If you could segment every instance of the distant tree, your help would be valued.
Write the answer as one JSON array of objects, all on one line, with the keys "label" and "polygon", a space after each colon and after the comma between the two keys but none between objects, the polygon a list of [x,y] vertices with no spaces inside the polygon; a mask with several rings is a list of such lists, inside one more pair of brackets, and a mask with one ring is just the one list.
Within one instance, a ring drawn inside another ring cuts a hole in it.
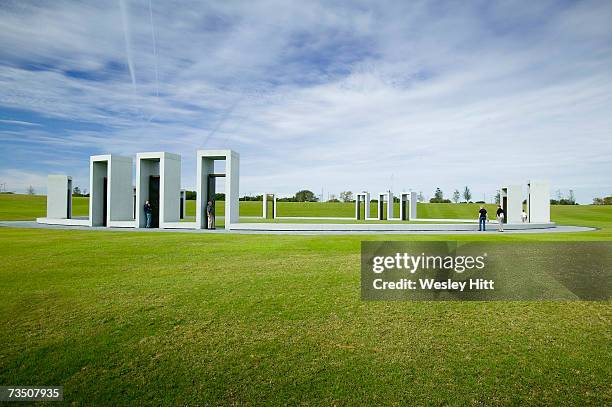
[{"label": "distant tree", "polygon": [[436,188],[436,190],[434,194],[434,197],[430,199],[430,203],[450,203],[451,201],[447,199],[444,199],[442,190],[440,188]]},{"label": "distant tree", "polygon": [[263,201],[263,195],[257,195],[255,196],[244,196],[238,199],[241,201]]},{"label": "distant tree", "polygon": [[422,191],[420,191],[417,196],[417,201],[420,202],[424,202],[425,200],[425,199],[424,195]]},{"label": "distant tree", "polygon": [[607,196],[609,197],[599,198],[594,198],[593,200],[593,204],[596,205],[612,205],[612,196]]},{"label": "distant tree", "polygon": [[443,198],[443,193],[441,189],[440,188],[436,188],[436,190],[434,194],[434,198],[438,200],[442,200]]},{"label": "distant tree", "polygon": [[223,193],[215,193],[214,198],[215,201],[225,201],[225,194]]},{"label": "distant tree", "polygon": [[465,188],[463,192],[463,197],[465,201],[465,202],[469,202],[471,200],[472,196],[472,194],[468,186],[465,186]]},{"label": "distant tree", "polygon": [[335,194],[331,194],[329,197],[328,202],[340,202],[339,198],[338,200]]},{"label": "distant tree", "polygon": [[574,205],[576,203],[575,196],[573,190],[570,189],[569,192],[568,200],[571,205]]},{"label": "distant tree", "polygon": [[452,199],[454,203],[458,203],[460,199],[461,195],[459,191],[457,190],[455,190],[453,194],[453,198]]},{"label": "distant tree", "polygon": [[340,200],[344,202],[351,202],[354,200],[352,191],[344,191],[340,193]]},{"label": "distant tree", "polygon": [[501,197],[500,192],[498,189],[496,192],[495,199],[495,203],[499,205],[501,201]]},{"label": "distant tree", "polygon": [[35,195],[35,190],[31,184],[27,189],[27,191],[26,191],[28,195]]},{"label": "distant tree", "polygon": [[80,188],[77,186],[76,185],[73,189],[73,195],[78,197],[82,196],[82,194]]},{"label": "distant tree", "polygon": [[317,202],[317,198],[313,192],[309,190],[300,190],[302,191],[298,191],[295,195],[295,198],[297,202]]},{"label": "distant tree", "polygon": [[188,200],[196,200],[197,196],[196,195],[196,191],[192,191],[186,190],[185,193],[185,199]]},{"label": "distant tree", "polygon": [[566,198],[559,189],[556,194],[558,199],[551,199],[550,201],[551,205],[576,205],[575,196],[573,190],[569,190],[569,194]]}]

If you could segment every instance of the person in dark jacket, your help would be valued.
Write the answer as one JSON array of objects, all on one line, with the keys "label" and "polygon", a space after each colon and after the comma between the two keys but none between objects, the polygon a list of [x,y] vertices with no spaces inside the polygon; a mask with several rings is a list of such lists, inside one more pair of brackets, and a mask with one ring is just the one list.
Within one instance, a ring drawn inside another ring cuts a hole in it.
[{"label": "person in dark jacket", "polygon": [[498,205],[498,208],[496,212],[496,216],[498,224],[498,231],[500,232],[504,232],[503,225],[505,217],[505,212],[501,205]]},{"label": "person in dark jacket", "polygon": [[206,207],[206,212],[208,220],[208,229],[215,229],[215,213],[214,202],[212,201],[208,201],[208,203]]},{"label": "person in dark jacket", "polygon": [[146,222],[146,228],[151,228],[152,220],[152,206],[148,200],[147,200],[144,205],[144,210]]},{"label": "person in dark jacket", "polygon": [[485,231],[486,228],[487,212],[484,206],[480,206],[479,215],[479,231]]}]

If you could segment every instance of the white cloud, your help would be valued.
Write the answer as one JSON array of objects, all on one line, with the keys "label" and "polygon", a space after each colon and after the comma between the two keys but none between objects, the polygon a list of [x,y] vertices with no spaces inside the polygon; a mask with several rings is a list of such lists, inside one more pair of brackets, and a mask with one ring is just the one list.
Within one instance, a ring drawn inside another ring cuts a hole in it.
[{"label": "white cloud", "polygon": [[[0,124],[31,120],[9,116],[12,110],[31,112],[43,119],[41,126],[0,128],[0,143],[24,155],[28,153],[57,171],[53,153],[71,159],[64,172],[85,173],[89,154],[108,152],[132,155],[139,151],[163,149],[183,154],[184,185],[194,185],[196,147],[231,147],[242,153],[242,190],[291,192],[302,187],[338,191],[346,189],[379,191],[391,187],[432,191],[439,185],[447,194],[467,184],[477,193],[491,196],[500,184],[536,178],[549,178],[557,188],[574,188],[582,202],[610,191],[612,112],[612,6],[604,2],[518,4],[514,2],[467,6],[462,3],[439,5],[428,2],[360,2],[342,6],[325,2],[290,2],[282,1],[187,3],[151,2],[155,26],[151,26],[148,1],[124,1],[126,21],[120,7],[92,2],[13,3],[0,14],[3,32],[0,36]],[[25,157],[0,167],[29,170]]]}]

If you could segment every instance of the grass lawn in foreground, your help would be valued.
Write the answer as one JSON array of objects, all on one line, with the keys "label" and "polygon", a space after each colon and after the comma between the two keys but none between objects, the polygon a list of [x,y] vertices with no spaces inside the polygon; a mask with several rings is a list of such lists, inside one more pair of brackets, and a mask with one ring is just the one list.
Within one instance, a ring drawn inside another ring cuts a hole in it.
[{"label": "grass lawn in foreground", "polygon": [[[0,321],[0,383],[63,385],[66,402],[84,405],[167,404],[275,404],[346,405],[385,404],[408,405],[609,405],[612,401],[610,384],[612,364],[610,326],[612,308],[609,302],[362,302],[359,298],[359,241],[390,238],[386,236],[290,236],[35,230],[0,228]],[[453,236],[457,240],[526,240],[592,238],[593,233],[507,236]],[[396,236],[392,239],[448,239],[444,236]]]}]

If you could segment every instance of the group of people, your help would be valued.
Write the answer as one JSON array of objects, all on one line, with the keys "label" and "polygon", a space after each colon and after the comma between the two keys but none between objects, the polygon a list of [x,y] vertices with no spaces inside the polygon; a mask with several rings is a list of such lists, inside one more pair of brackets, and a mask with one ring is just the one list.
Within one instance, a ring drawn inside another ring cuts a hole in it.
[{"label": "group of people", "polygon": [[[208,201],[206,208],[207,219],[207,223],[208,229],[216,229],[215,224],[215,214],[214,201]],[[145,227],[150,229],[152,226],[152,218],[153,208],[149,200],[147,200],[144,205],[144,210],[146,222]]]},{"label": "group of people", "polygon": [[[504,210],[500,204],[498,206],[496,213],[497,224],[497,228],[499,232],[504,232],[503,226],[506,214]],[[487,211],[484,206],[480,206],[479,215],[479,231],[486,231],[486,223],[488,219],[488,215]],[[521,219],[524,224],[527,220],[527,213],[523,210],[521,214]]]}]

